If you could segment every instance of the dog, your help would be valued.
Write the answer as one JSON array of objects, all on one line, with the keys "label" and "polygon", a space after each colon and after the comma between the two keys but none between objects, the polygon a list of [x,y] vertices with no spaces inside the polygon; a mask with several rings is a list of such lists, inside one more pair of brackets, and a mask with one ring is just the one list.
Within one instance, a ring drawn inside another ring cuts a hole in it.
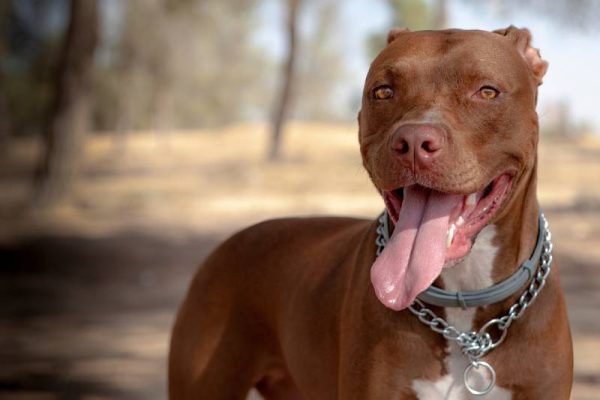
[{"label": "dog", "polygon": [[386,46],[372,63],[365,82],[361,110],[358,115],[360,149],[364,166],[384,201],[386,212],[375,221],[347,218],[292,218],[266,221],[235,234],[210,255],[195,277],[174,324],[169,357],[169,394],[171,399],[244,399],[251,388],[256,388],[265,399],[569,399],[572,382],[572,344],[565,303],[557,271],[552,266],[550,235],[536,197],[538,122],[536,111],[537,91],[548,65],[532,45],[529,30],[512,27],[492,32],[471,30],[411,31],[396,28],[388,34]]}]

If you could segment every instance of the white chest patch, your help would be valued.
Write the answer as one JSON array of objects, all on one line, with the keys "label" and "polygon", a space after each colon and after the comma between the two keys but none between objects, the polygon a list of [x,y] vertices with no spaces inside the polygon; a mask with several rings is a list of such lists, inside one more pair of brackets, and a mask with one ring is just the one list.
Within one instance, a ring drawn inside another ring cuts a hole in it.
[{"label": "white chest patch", "polygon": [[[498,250],[492,242],[497,230],[490,224],[481,231],[468,257],[459,264],[443,269],[442,276],[446,289],[454,291],[465,291],[481,289],[493,285],[491,275],[494,259]],[[497,386],[486,396],[474,396],[467,391],[463,383],[463,373],[468,364],[459,347],[456,343],[450,342],[447,349],[448,355],[445,360],[446,368],[448,374],[436,381],[420,380],[413,380],[412,388],[420,400],[474,400],[478,399],[493,400],[512,400],[511,392]],[[461,331],[471,331],[473,320],[475,314],[475,309],[445,308],[447,321]],[[477,370],[473,370],[475,374]]]}]

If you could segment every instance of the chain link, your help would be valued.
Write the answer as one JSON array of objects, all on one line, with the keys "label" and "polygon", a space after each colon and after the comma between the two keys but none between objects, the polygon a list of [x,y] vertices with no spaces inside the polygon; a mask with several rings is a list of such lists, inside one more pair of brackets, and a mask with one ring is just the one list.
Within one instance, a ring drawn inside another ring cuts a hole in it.
[{"label": "chain link", "polygon": [[[517,302],[510,307],[506,315],[490,320],[477,331],[462,332],[442,318],[438,316],[421,301],[417,299],[409,306],[409,310],[423,323],[433,331],[440,334],[449,341],[456,342],[465,356],[469,359],[472,366],[479,365],[480,359],[490,351],[497,347],[505,340],[509,328],[513,322],[521,317],[527,308],[531,306],[544,286],[551,269],[553,260],[552,253],[553,247],[551,233],[545,216],[540,214],[543,224],[543,244],[539,266],[534,277],[526,290],[522,293]],[[380,219],[380,223],[377,229],[377,237],[376,241],[377,249],[376,253],[379,257],[386,244],[386,236],[384,232],[387,228],[385,212]],[[494,340],[490,331],[495,327],[500,332],[500,336]],[[487,366],[493,371],[492,366]],[[486,393],[492,389],[492,385]],[[471,388],[467,387],[472,393]]]}]

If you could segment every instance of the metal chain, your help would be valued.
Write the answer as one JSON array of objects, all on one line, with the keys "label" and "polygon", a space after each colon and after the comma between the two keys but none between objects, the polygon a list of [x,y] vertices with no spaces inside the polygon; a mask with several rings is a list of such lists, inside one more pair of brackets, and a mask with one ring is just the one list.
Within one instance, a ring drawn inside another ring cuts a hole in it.
[{"label": "metal chain", "polygon": [[[539,266],[535,276],[527,288],[522,294],[517,302],[510,307],[507,314],[499,318],[492,319],[482,326],[478,331],[462,332],[442,318],[438,316],[421,301],[417,299],[409,306],[409,310],[423,323],[433,331],[440,334],[447,340],[456,342],[460,347],[463,353],[470,361],[464,375],[464,384],[470,392],[477,395],[484,395],[493,389],[495,378],[495,372],[491,366],[480,359],[503,342],[507,335],[508,329],[513,322],[521,317],[527,308],[533,304],[542,289],[551,270],[553,259],[552,255],[553,245],[548,223],[544,215],[540,213],[543,223],[543,246]],[[471,369],[476,368],[483,366],[490,371],[493,378],[491,383],[482,391],[475,390],[467,382],[467,376]],[[376,243],[377,247],[376,255],[380,255],[387,242],[386,238],[387,234],[387,217],[385,212],[379,220]],[[500,332],[499,338],[493,338],[490,332],[494,325]]]}]

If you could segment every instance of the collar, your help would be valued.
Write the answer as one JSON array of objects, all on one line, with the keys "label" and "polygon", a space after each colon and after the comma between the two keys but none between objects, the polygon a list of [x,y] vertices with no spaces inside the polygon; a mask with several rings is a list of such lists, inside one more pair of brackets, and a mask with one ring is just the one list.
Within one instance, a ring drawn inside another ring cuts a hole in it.
[{"label": "collar", "polygon": [[[536,245],[530,258],[522,263],[520,267],[509,277],[502,281],[490,287],[481,290],[458,292],[444,290],[433,285],[417,296],[419,300],[434,305],[442,307],[459,307],[464,309],[474,307],[484,306],[502,301],[514,294],[534,277],[534,274],[542,253],[544,235],[546,230],[541,212],[538,218],[538,229]],[[377,229],[378,236],[376,242],[378,246],[377,256],[382,251],[389,239],[389,218],[386,209],[379,218],[379,226]]]}]

